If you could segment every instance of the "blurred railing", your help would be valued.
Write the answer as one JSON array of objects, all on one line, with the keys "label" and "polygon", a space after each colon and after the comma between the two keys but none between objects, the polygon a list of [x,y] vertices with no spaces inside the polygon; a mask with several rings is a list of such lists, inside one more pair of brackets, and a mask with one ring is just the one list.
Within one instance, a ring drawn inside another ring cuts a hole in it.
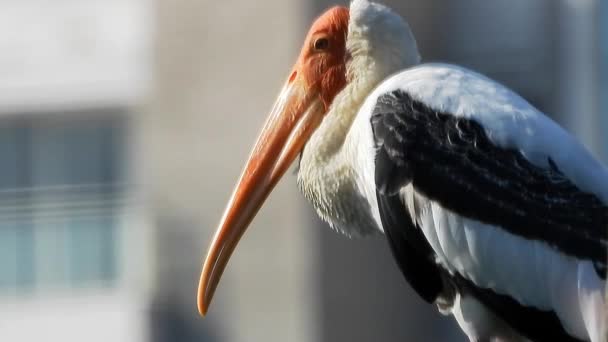
[{"label": "blurred railing", "polygon": [[107,287],[112,285],[117,278],[117,261],[119,250],[120,231],[118,228],[124,211],[128,204],[128,188],[126,184],[109,184],[85,184],[8,189],[0,190],[0,295],[3,291],[25,293],[45,288]]},{"label": "blurred railing", "polygon": [[69,185],[8,189],[0,190],[0,224],[7,222],[34,218],[38,221],[46,219],[54,219],[68,217],[77,217],[106,216],[125,205],[127,201],[127,186],[123,184],[83,184],[81,185]]}]

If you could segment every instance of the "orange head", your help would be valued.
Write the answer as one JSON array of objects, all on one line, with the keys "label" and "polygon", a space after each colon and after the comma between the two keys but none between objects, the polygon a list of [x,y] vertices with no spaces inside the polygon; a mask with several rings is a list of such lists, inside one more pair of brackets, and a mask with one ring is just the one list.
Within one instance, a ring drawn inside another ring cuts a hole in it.
[{"label": "orange head", "polygon": [[203,316],[207,311],[211,300],[227,262],[242,235],[268,195],[304,146],[323,118],[335,96],[342,90],[346,83],[346,40],[349,18],[349,9],[344,7],[335,7],[328,10],[315,21],[308,34],[298,59],[275,104],[265,124],[224,213],[203,265],[198,292],[198,310]]},{"label": "orange head", "polygon": [[349,8],[336,6],[328,10],[314,22],[307,36],[297,62],[290,78],[291,79],[300,75],[310,88],[318,91],[321,99],[326,107],[333,101],[334,96],[346,85],[346,43],[349,15]]}]

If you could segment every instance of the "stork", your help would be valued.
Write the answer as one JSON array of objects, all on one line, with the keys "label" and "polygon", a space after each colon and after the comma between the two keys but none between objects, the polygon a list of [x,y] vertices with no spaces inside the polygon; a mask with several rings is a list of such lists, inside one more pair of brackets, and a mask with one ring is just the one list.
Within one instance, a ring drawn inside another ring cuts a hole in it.
[{"label": "stork", "polygon": [[299,56],[265,124],[227,206],[204,262],[198,292],[199,313],[205,315],[231,253],[266,198],[292,163],[300,156],[297,184],[321,218],[333,228],[348,235],[365,235],[378,230],[384,233],[394,257],[407,282],[426,302],[436,305],[443,314],[452,314],[471,341],[606,341],[607,317],[603,292],[606,285],[608,234],[608,172],[575,138],[511,90],[483,76],[461,67],[444,64],[421,64],[416,42],[406,22],[388,7],[365,0],[353,0],[349,7],[335,7],[328,10],[313,23]]}]

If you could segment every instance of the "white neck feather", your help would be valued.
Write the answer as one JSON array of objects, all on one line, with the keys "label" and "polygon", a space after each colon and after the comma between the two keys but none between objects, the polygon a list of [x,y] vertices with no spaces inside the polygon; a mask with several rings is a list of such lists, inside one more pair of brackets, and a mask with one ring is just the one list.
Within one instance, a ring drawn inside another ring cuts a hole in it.
[{"label": "white neck feather", "polygon": [[414,38],[407,24],[396,14],[384,6],[363,0],[356,0],[351,4],[347,46],[351,59],[347,66],[347,85],[334,99],[323,121],[308,142],[302,154],[298,176],[298,184],[305,197],[311,202],[322,219],[329,223],[331,227],[348,235],[365,235],[377,230],[376,224],[370,212],[369,206],[357,184],[357,170],[353,162],[358,152],[356,146],[346,147],[345,142],[359,109],[367,97],[378,84],[393,73],[418,63],[420,59]]},{"label": "white neck feather", "polygon": [[[357,197],[358,191],[354,182],[354,170],[350,162],[350,151],[344,148],[344,143],[353,121],[360,106],[369,92],[371,87],[356,83],[349,84],[341,93],[337,95],[326,116],[307,144],[302,154],[298,176],[298,185],[305,196],[313,205],[320,217],[325,221],[329,223],[331,227],[348,235],[365,235],[374,231],[375,223],[360,217],[359,213],[370,209],[362,207],[365,201],[354,201],[349,200]],[[353,226],[353,222],[361,223]]]}]

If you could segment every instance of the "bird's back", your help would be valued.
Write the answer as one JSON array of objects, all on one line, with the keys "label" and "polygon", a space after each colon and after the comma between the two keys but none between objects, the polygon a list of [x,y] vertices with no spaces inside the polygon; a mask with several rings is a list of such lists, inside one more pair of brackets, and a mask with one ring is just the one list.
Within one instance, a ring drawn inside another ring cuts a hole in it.
[{"label": "bird's back", "polygon": [[[558,208],[570,196],[585,198],[584,205],[598,206],[597,226],[590,229],[601,237],[593,243],[602,248],[600,254],[605,255],[608,226],[602,228],[608,216],[608,171],[570,134],[511,90],[483,76],[460,67],[441,64],[426,64],[403,71],[387,79],[368,97],[356,120],[353,135],[372,137],[374,146],[381,152],[384,147],[388,159],[393,159],[394,164],[386,174],[403,178],[403,184],[388,184],[398,186],[402,204],[415,225],[420,228],[433,251],[437,264],[450,274],[462,277],[481,289],[488,289],[500,296],[507,296],[523,306],[554,314],[569,334],[584,339],[605,327],[603,290],[605,286],[605,257],[598,269],[599,262],[558,249],[564,241],[553,241],[552,225],[537,227],[518,226],[514,229],[505,229],[499,216],[510,211],[492,206],[503,206],[500,201],[489,201],[484,210],[494,212],[494,216],[473,212],[476,203],[455,203],[449,192],[469,188],[459,196],[461,201],[483,202],[490,194],[475,195],[475,185],[450,188],[450,182],[466,182],[475,178],[469,173],[481,170],[477,164],[465,161],[446,166],[439,160],[423,165],[425,160],[434,156],[424,154],[438,149],[419,150],[420,146],[442,144],[454,155],[479,150],[488,151],[488,158],[503,158],[500,163],[513,163],[538,173],[557,185],[548,187],[547,196],[555,196],[542,203],[543,190],[528,193],[545,209]],[[471,146],[452,141],[448,132],[443,142],[430,139],[423,142],[426,133],[411,137],[393,134],[440,125],[434,139],[441,139],[441,130],[460,130],[459,123],[479,128],[480,139],[475,139]],[[412,170],[417,168],[427,174],[435,172],[444,179],[446,186],[438,190],[424,183],[424,175],[415,176]],[[378,178],[381,169],[387,169],[387,165],[379,165],[383,159],[375,155],[375,181],[381,192],[390,193]],[[441,168],[459,170],[468,174],[442,174]],[[496,189],[509,185],[508,181],[495,177]],[[581,233],[565,231],[564,237],[589,234],[581,229]],[[488,142],[489,148],[474,145],[482,141]],[[487,169],[483,176],[486,180],[492,178]],[[414,111],[420,112],[416,119],[411,119]],[[522,212],[514,205],[515,216]],[[427,121],[424,115],[437,117]],[[400,120],[409,122],[400,127]],[[555,217],[562,215],[553,210]],[[578,228],[570,225],[566,230]]]},{"label": "bird's back", "polygon": [[381,83],[368,99],[372,103],[381,94],[400,89],[434,109],[461,117],[476,120],[484,127],[489,138],[500,147],[517,149],[531,162],[538,166],[548,168],[548,156],[552,159],[561,171],[582,190],[596,194],[608,206],[608,169],[592,156],[588,150],[575,138],[551,119],[531,105],[516,93],[500,84],[482,75],[462,67],[446,64],[433,63],[419,65],[396,74]]}]

